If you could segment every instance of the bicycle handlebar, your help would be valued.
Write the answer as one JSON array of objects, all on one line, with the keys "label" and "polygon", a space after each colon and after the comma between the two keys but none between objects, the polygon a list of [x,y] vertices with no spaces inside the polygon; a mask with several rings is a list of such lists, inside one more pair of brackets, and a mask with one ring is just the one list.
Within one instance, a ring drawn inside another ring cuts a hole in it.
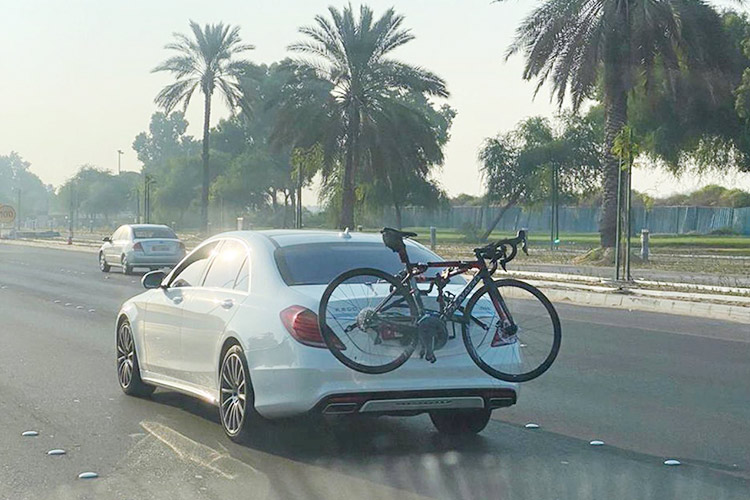
[{"label": "bicycle handlebar", "polygon": [[[473,249],[477,256],[488,259],[494,263],[500,264],[504,271],[506,269],[506,264],[514,259],[517,254],[519,243],[523,252],[528,255],[527,238],[527,234],[525,230],[519,230],[515,238],[502,239],[479,248]],[[511,249],[510,254],[507,253],[507,246]]]}]

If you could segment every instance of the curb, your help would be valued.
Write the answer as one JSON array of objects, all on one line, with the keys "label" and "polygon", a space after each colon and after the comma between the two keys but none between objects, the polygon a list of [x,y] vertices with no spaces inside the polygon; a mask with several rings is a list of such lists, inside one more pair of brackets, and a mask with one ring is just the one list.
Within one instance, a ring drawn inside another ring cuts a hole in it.
[{"label": "curb", "polygon": [[741,305],[732,305],[689,301],[613,293],[592,292],[563,289],[545,286],[545,283],[535,283],[552,302],[566,302],[577,305],[583,305],[595,307],[617,308],[714,319],[750,324],[750,307]]},{"label": "curb", "polygon": [[99,250],[99,246],[76,244],[70,245],[60,242],[60,243],[44,241],[17,239],[15,240],[5,239],[0,240],[0,245],[4,244],[42,248],[55,249],[69,251],[73,251],[89,253],[95,253]]}]

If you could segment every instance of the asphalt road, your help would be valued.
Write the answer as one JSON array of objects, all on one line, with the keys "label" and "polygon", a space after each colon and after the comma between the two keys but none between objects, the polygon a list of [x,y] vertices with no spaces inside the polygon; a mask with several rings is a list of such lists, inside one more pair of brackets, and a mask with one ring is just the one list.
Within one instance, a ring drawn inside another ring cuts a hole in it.
[{"label": "asphalt road", "polygon": [[[92,253],[0,244],[0,498],[106,498],[110,499],[157,498],[397,499],[420,498],[525,499],[746,499],[750,497],[750,325],[657,314],[558,305],[563,321],[563,348],[557,362],[545,376],[524,386],[517,406],[496,412],[487,429],[478,437],[450,439],[437,435],[427,418],[334,419],[324,423],[298,420],[262,424],[251,442],[238,446],[224,437],[214,408],[173,392],[158,390],[150,400],[123,396],[115,380],[113,319],[121,302],[140,291],[139,276],[100,273]],[[99,473],[97,480],[76,479],[85,470]],[[53,447],[67,450],[64,456],[47,456]],[[683,463],[673,468],[662,464],[670,457]],[[21,437],[25,430],[39,430],[38,437]],[[593,439],[604,440],[605,446],[589,446]],[[527,422],[539,423],[540,429],[525,429]]]}]

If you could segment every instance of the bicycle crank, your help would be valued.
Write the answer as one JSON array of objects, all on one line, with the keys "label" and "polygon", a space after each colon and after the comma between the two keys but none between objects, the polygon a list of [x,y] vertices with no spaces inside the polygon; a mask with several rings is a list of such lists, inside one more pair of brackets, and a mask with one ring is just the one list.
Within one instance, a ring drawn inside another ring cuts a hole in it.
[{"label": "bicycle crank", "polygon": [[422,348],[420,357],[425,359],[431,363],[435,363],[436,359],[434,352],[442,348],[446,345],[448,338],[448,332],[445,324],[442,320],[435,316],[426,315],[419,320],[417,325],[420,341]]}]

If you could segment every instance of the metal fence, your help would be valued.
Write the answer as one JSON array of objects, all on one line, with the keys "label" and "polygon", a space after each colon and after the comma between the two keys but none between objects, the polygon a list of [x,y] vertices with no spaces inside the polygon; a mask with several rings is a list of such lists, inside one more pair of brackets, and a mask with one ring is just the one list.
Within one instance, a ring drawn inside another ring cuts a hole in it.
[{"label": "metal fence", "polygon": [[[642,229],[649,229],[651,233],[682,234],[690,233],[705,234],[720,230],[728,230],[745,235],[750,235],[750,207],[740,208],[683,206],[660,206],[649,209],[634,206],[632,214],[632,227],[634,232],[638,232]],[[402,210],[402,226],[407,227],[419,227],[434,226],[438,228],[449,228],[460,229],[470,226],[477,228],[487,228],[498,214],[501,207],[455,206],[442,210],[430,210],[419,207],[407,207]],[[550,206],[533,208],[512,207],[506,211],[496,229],[503,231],[515,231],[520,228],[527,228],[533,231],[547,231],[550,225]],[[599,207],[559,207],[559,228],[561,232],[577,232],[582,233],[598,231]],[[395,224],[395,217],[392,211],[386,210],[382,217],[389,224]]]}]

